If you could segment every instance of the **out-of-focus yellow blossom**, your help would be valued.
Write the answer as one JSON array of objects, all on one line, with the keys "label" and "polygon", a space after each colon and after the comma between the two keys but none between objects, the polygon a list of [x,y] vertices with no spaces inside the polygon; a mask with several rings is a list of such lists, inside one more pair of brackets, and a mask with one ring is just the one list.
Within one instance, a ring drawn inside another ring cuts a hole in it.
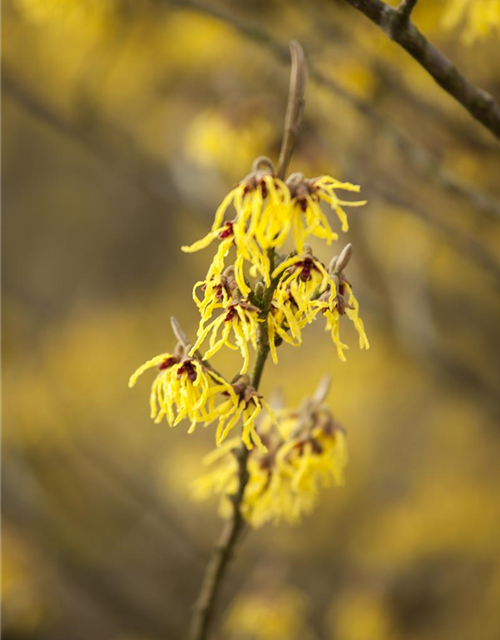
[{"label": "out-of-focus yellow blossom", "polygon": [[[220,497],[219,508],[219,513],[222,518],[227,519],[231,517],[233,512],[233,505],[230,497],[236,493],[239,483],[239,474],[238,463],[235,452],[240,442],[240,438],[232,438],[203,458],[203,463],[211,469],[192,483],[192,495],[195,500],[205,500],[214,495]],[[255,505],[260,497],[264,496],[268,486],[270,475],[265,461],[273,454],[262,454],[259,449],[253,449],[249,457],[247,463],[249,478],[240,508],[246,520],[254,527],[260,526],[262,518],[255,520]]]},{"label": "out-of-focus yellow blossom", "polygon": [[296,589],[283,586],[278,590],[263,586],[253,592],[247,592],[238,597],[232,605],[223,627],[224,638],[228,637],[232,640],[307,640],[314,637],[308,628],[306,617],[307,611],[307,600],[304,594]]},{"label": "out-of-focus yellow blossom", "polygon": [[[309,409],[294,412],[284,411],[277,415],[278,430],[270,428],[269,421],[263,423],[259,429],[262,441],[267,450],[259,449],[253,450],[248,459],[249,480],[245,489],[241,510],[247,521],[256,528],[272,520],[277,524],[284,520],[291,524],[299,523],[303,515],[311,512],[317,505],[320,486],[342,485],[344,468],[347,462],[347,452],[344,432],[334,420],[328,408],[312,403]],[[223,517],[229,517],[232,512],[231,496],[238,486],[238,463],[232,452],[235,441],[230,441],[225,446],[205,458],[204,463],[213,467],[210,472],[196,481],[193,487],[194,496],[202,500],[213,494],[221,496],[220,512]],[[288,440],[283,440],[279,433],[289,433]]]},{"label": "out-of-focus yellow blossom", "polygon": [[[193,357],[184,357],[178,350],[173,354],[167,353],[159,355],[150,360],[137,369],[130,379],[129,386],[133,387],[137,381],[138,377],[151,368],[158,368],[159,372],[153,383],[150,398],[151,416],[158,424],[165,417],[171,426],[177,426],[183,419],[188,418],[191,422],[189,433],[193,432],[198,423],[208,424],[221,415],[221,411],[227,411],[227,405],[231,404],[235,409],[238,405],[238,399],[231,385],[215,372]],[[217,396],[222,393],[229,397],[221,406],[216,406]]]},{"label": "out-of-focus yellow blossom", "polygon": [[348,459],[344,432],[338,428],[332,428],[326,432],[321,426],[312,430],[306,435],[293,437],[279,449],[275,457],[275,469],[270,478],[266,491],[256,500],[251,512],[251,519],[257,527],[269,520],[279,523],[282,519],[291,524],[299,523],[303,515],[311,513],[318,504],[320,486],[342,485],[343,481],[343,472]]},{"label": "out-of-focus yellow blossom", "polygon": [[363,57],[343,56],[336,60],[335,73],[336,78],[348,89],[359,98],[370,99],[376,90],[377,86],[377,78]]},{"label": "out-of-focus yellow blossom", "polygon": [[368,588],[364,585],[358,585],[354,588],[348,589],[333,601],[327,616],[327,624],[331,631],[329,637],[344,640],[396,640],[400,635],[397,631],[397,624],[395,624],[393,607],[382,589]]},{"label": "out-of-focus yellow blossom", "polygon": [[348,230],[347,216],[343,208],[345,206],[357,207],[365,205],[367,201],[347,201],[339,199],[336,193],[337,189],[355,192],[360,192],[360,186],[345,182],[341,182],[329,176],[321,176],[316,178],[306,179],[302,173],[294,173],[288,178],[286,183],[290,191],[291,196],[290,223],[293,229],[295,245],[298,253],[302,254],[304,250],[304,244],[309,234],[326,241],[329,246],[339,235],[333,231],[327,218],[320,206],[320,201],[326,202],[335,212],[341,223],[341,227],[344,232]]},{"label": "out-of-focus yellow blossom", "polygon": [[220,496],[219,509],[219,515],[225,519],[230,518],[234,511],[230,496],[236,494],[239,482],[238,477],[238,463],[235,453],[240,443],[240,437],[234,437],[227,440],[202,458],[202,464],[210,468],[208,472],[191,483],[191,497],[195,500],[205,501],[213,495]]},{"label": "out-of-focus yellow blossom", "polygon": [[27,19],[39,24],[59,28],[71,27],[89,31],[98,29],[103,26],[105,18],[110,15],[114,7],[114,2],[99,0],[15,0],[16,5]]},{"label": "out-of-focus yellow blossom", "polygon": [[443,26],[448,29],[453,29],[462,23],[462,39],[465,44],[469,45],[492,34],[495,30],[500,36],[500,0],[448,0],[442,20]]},{"label": "out-of-focus yellow blossom", "polygon": [[[210,333],[209,348],[204,355],[205,360],[209,359],[225,345],[234,350],[240,350],[243,358],[243,363],[240,374],[244,374],[248,370],[249,360],[249,343],[257,350],[257,330],[260,310],[245,300],[233,301],[217,318],[204,327],[202,322],[199,329],[197,341],[190,352],[192,356],[201,346]],[[231,332],[233,332],[235,340],[237,346],[233,345],[229,339]],[[214,304],[212,308],[223,305]]]},{"label": "out-of-focus yellow blossom", "polygon": [[[199,165],[210,167],[217,167],[231,177],[240,175],[258,154],[260,149],[270,146],[274,130],[269,120],[256,114],[254,109],[248,109],[248,105],[239,105],[233,105],[233,112],[228,114],[211,110],[200,113],[192,122],[186,136],[186,153],[192,161]],[[245,107],[245,112],[241,114],[241,107]],[[237,114],[237,118],[231,117]]]}]

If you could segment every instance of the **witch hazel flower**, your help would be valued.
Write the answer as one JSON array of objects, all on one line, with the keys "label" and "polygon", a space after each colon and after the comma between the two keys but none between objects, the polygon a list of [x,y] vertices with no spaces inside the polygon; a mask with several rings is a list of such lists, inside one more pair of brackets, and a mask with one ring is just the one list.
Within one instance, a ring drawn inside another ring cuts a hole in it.
[{"label": "witch hazel flower", "polygon": [[159,423],[165,418],[171,427],[176,426],[186,418],[191,422],[188,433],[192,433],[200,422],[206,426],[220,416],[222,403],[226,411],[228,400],[237,405],[238,399],[231,385],[221,375],[197,358],[188,355],[186,347],[179,342],[173,353],[163,353],[151,359],[137,369],[130,378],[128,387],[133,387],[141,375],[150,369],[156,369],[158,373],[152,384],[150,396],[151,418]]},{"label": "witch hazel flower", "polygon": [[365,205],[367,201],[352,201],[340,199],[335,190],[342,190],[359,193],[361,187],[347,182],[341,182],[327,175],[307,179],[302,173],[292,173],[286,182],[291,198],[290,226],[292,227],[296,251],[303,254],[305,240],[311,235],[325,240],[329,246],[333,241],[338,239],[338,234],[334,232],[326,215],[321,208],[321,201],[326,202],[339,218],[343,232],[348,231],[348,219],[343,207],[359,207]]},{"label": "witch hazel flower", "polygon": [[[234,350],[239,350],[243,358],[240,374],[246,373],[249,365],[249,343],[257,350],[257,337],[260,309],[252,304],[246,299],[235,299],[224,309],[222,313],[205,327],[201,323],[197,340],[190,353],[195,353],[203,344],[209,335],[209,348],[204,355],[204,359],[208,360],[224,346]],[[234,336],[236,346],[229,340]]]},{"label": "witch hazel flower", "polygon": [[344,353],[349,347],[340,340],[340,318],[345,315],[351,320],[357,330],[359,338],[359,345],[361,349],[369,349],[370,345],[365,331],[364,324],[359,315],[359,303],[354,295],[351,284],[347,280],[343,272],[350,260],[352,253],[352,245],[348,244],[344,249],[341,254],[333,259],[330,266],[331,278],[335,285],[333,289],[331,285],[312,303],[316,313],[322,313],[327,320],[326,330],[330,332],[333,341],[337,348],[339,359],[344,362],[346,358]]},{"label": "witch hazel flower", "polygon": [[216,437],[217,445],[221,444],[227,437],[233,428],[242,420],[243,424],[241,438],[246,448],[250,450],[255,446],[262,452],[267,452],[267,448],[263,442],[256,428],[257,419],[264,409],[267,413],[268,418],[275,424],[276,419],[272,408],[255,389],[251,384],[249,376],[245,375],[239,377],[233,385],[233,390],[239,399],[237,403],[233,402],[233,397],[229,397],[225,404],[221,405]]},{"label": "witch hazel flower", "polygon": [[[237,256],[235,264],[236,277],[241,293],[245,296],[250,290],[243,277],[243,262],[248,262],[255,272],[263,278],[266,285],[270,285],[270,264],[267,250],[276,245],[282,235],[286,233],[281,224],[281,210],[286,209],[290,199],[289,191],[283,181],[276,177],[271,161],[264,157],[258,157],[254,163],[251,172],[226,196],[217,210],[211,231],[203,238],[191,245],[181,247],[184,252],[194,252],[209,246],[215,239],[220,241],[219,248],[209,271],[208,277],[222,271],[224,259],[233,245],[236,249]],[[234,218],[228,221],[224,221],[225,214],[231,205],[234,209],[236,214]]]},{"label": "witch hazel flower", "polygon": [[[213,275],[202,281],[198,281],[193,288],[193,298],[197,306],[201,316],[201,323],[203,324],[209,320],[216,309],[229,307],[233,299],[233,295],[237,290],[237,284],[235,278],[235,271],[234,266],[229,265],[220,276]],[[200,288],[204,293],[202,301],[198,297],[197,293]]]},{"label": "witch hazel flower", "polygon": [[[329,380],[324,379],[313,396],[305,399],[296,410],[282,409],[267,417],[254,428],[265,446],[251,450],[248,460],[249,478],[243,495],[242,508],[245,518],[253,528],[259,528],[267,522],[297,524],[318,505],[320,488],[341,485],[348,458],[345,431],[336,421],[324,398],[328,390]],[[220,512],[223,517],[231,517],[231,497],[238,483],[238,464],[234,452],[237,446],[237,439],[230,439],[203,460],[209,471],[193,484],[193,494],[199,499],[206,499],[214,494],[220,497]]]}]

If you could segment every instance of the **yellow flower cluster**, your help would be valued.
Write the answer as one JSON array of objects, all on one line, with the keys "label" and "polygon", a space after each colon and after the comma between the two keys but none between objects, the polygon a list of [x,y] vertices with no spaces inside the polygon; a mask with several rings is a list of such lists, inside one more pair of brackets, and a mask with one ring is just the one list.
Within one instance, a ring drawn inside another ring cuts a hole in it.
[{"label": "yellow flower cluster", "polygon": [[[152,367],[160,368],[151,390],[151,415],[158,422],[164,417],[173,426],[185,418],[191,421],[190,433],[198,423],[208,424],[218,418],[216,441],[219,446],[238,423],[242,422],[242,441],[249,450],[256,446],[262,454],[268,451],[255,426],[256,419],[264,407],[270,416],[270,409],[252,386],[246,373],[250,364],[250,348],[268,347],[274,362],[278,361],[277,347],[284,342],[296,346],[302,343],[302,330],[318,316],[323,314],[341,360],[345,360],[344,351],[347,347],[340,339],[339,326],[341,317],[346,314],[358,330],[362,349],[369,346],[359,314],[359,304],[342,272],[350,257],[350,245],[327,267],[314,255],[306,240],[311,236],[325,240],[329,244],[338,237],[321,208],[321,202],[328,204],[338,217],[343,231],[349,229],[344,207],[364,205],[364,201],[346,201],[338,197],[337,190],[358,192],[360,187],[325,176],[309,179],[297,172],[283,182],[275,174],[270,160],[261,156],[254,163],[251,173],[226,196],[216,212],[211,231],[202,239],[183,250],[187,252],[199,251],[217,240],[217,250],[205,278],[194,285],[193,298],[201,315],[196,341],[193,345],[179,338],[180,353],[158,355],[139,368],[131,378],[131,387],[143,372]],[[273,462],[281,469],[280,478],[290,477],[290,481],[278,483],[276,474],[262,495],[268,496],[283,491],[290,496],[299,489],[300,475],[295,467],[310,463],[324,463],[328,469],[330,453],[340,451],[342,436],[338,434],[322,443],[322,433],[315,433],[298,448],[281,446]],[[242,363],[238,380],[232,385],[219,375],[207,361],[225,346],[241,353]],[[290,236],[293,240],[293,248],[281,256],[277,252]],[[312,500],[314,491],[301,491],[302,501]],[[305,511],[306,505],[294,498],[297,513]],[[253,489],[265,476],[254,474]],[[234,261],[228,264],[228,256],[234,248]],[[225,219],[231,206],[235,217]],[[292,507],[287,506],[287,517],[291,517]],[[321,476],[319,467],[314,475]],[[321,456],[314,447],[321,449]]]},{"label": "yellow flower cluster", "polygon": [[[345,359],[338,332],[340,316],[347,314],[360,332],[360,346],[369,347],[358,311],[358,305],[349,286],[349,300],[344,301],[337,286],[338,281],[312,253],[306,242],[309,235],[323,239],[329,244],[338,238],[321,207],[321,202],[326,202],[338,216],[343,232],[349,228],[344,206],[362,206],[366,201],[345,201],[338,197],[336,190],[359,191],[359,187],[350,183],[340,182],[329,176],[308,179],[299,173],[292,174],[285,183],[274,175],[269,159],[259,158],[255,162],[251,173],[227,195],[216,212],[212,231],[192,246],[182,247],[185,252],[199,251],[218,239],[219,245],[205,280],[196,283],[193,295],[200,312],[201,320],[193,353],[209,338],[205,359],[212,357],[222,346],[239,349],[243,358],[241,373],[247,372],[249,361],[248,344],[256,348],[259,322],[266,320],[272,358],[277,363],[277,346],[283,341],[296,346],[301,344],[301,330],[323,312],[341,360]],[[261,318],[261,309],[253,304],[259,283],[275,291],[266,318]],[[294,250],[275,267],[273,252],[282,247],[290,234],[294,242]],[[233,246],[236,252],[234,263],[226,267],[226,260]],[[235,210],[235,217],[229,221],[224,219],[230,206]],[[251,287],[248,277],[258,278],[258,282]],[[205,292],[202,300],[197,293],[200,287]],[[233,334],[236,346],[229,341]],[[211,319],[216,310],[220,314]]]},{"label": "yellow flower cluster", "polygon": [[[340,337],[340,317],[345,314],[353,323],[359,335],[359,345],[361,349],[369,349],[369,342],[364,329],[364,324],[362,320],[359,316],[359,304],[352,291],[350,284],[344,280],[338,288],[338,295],[333,299],[329,290],[312,303],[317,312],[321,311],[324,315],[327,321],[326,326],[326,330],[330,332],[333,341],[337,348],[338,355],[340,360],[345,361],[344,350],[349,349],[348,345],[341,342]],[[347,295],[347,300],[343,297]]]},{"label": "yellow flower cluster", "polygon": [[[300,522],[302,516],[311,512],[317,505],[320,486],[342,485],[344,468],[347,462],[346,441],[344,431],[335,421],[327,406],[311,404],[308,410],[278,412],[278,431],[271,429],[270,421],[264,421],[260,428],[261,437],[267,446],[267,452],[257,449],[251,452],[248,461],[249,480],[245,488],[241,510],[246,519],[255,529],[270,521],[277,524],[283,521],[293,524]],[[214,494],[220,497],[220,512],[223,517],[230,517],[232,512],[231,497],[238,488],[238,463],[233,453],[238,444],[238,439],[234,438],[226,442],[223,446],[206,456],[204,463],[212,469],[193,484],[194,498],[205,499]]]},{"label": "yellow flower cluster", "polygon": [[322,176],[310,179],[306,179],[302,173],[295,173],[288,178],[287,182],[291,195],[290,210],[286,213],[284,223],[289,229],[292,225],[296,250],[299,254],[303,252],[305,240],[311,235],[325,240],[329,246],[333,241],[338,239],[338,234],[333,231],[327,218],[320,206],[321,201],[326,202],[335,212],[341,223],[342,232],[348,231],[348,221],[343,206],[357,207],[365,205],[367,201],[347,201],[339,199],[336,193],[337,189],[355,192],[359,192],[360,186],[345,182],[341,182],[329,176]]}]

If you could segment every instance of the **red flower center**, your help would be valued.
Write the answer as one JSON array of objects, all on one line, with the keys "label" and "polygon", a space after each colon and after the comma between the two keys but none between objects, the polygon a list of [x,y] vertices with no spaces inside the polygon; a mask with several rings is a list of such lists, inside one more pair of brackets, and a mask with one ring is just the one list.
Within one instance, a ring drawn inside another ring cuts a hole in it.
[{"label": "red flower center", "polygon": [[178,363],[178,358],[174,356],[165,359],[158,367],[159,370],[165,370],[172,367],[173,366]]},{"label": "red flower center", "polygon": [[192,361],[193,360],[186,360],[182,365],[177,372],[177,376],[180,377],[185,373],[189,379],[193,382],[197,379],[198,373]]},{"label": "red flower center", "polygon": [[221,239],[225,239],[232,236],[233,234],[233,223],[231,222],[226,222],[225,227],[225,229],[219,234],[219,238]]}]

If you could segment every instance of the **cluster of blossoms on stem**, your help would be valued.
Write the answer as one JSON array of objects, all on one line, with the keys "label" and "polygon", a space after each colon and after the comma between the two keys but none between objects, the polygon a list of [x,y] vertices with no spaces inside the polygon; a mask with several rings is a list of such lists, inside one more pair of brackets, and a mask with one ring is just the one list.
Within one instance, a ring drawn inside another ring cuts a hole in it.
[{"label": "cluster of blossoms on stem", "polygon": [[[164,417],[172,427],[185,419],[190,420],[190,434],[200,422],[204,427],[216,422],[215,437],[218,449],[207,458],[214,467],[198,485],[198,494],[216,493],[222,497],[222,510],[227,513],[230,496],[237,489],[239,461],[232,453],[243,445],[249,452],[247,463],[249,478],[243,497],[242,514],[256,527],[270,520],[295,522],[315,506],[319,484],[340,483],[346,459],[345,436],[325,406],[309,402],[298,412],[281,411],[276,414],[256,389],[267,353],[277,364],[280,344],[301,345],[303,328],[322,317],[341,360],[345,360],[346,345],[340,338],[340,323],[345,315],[358,331],[360,348],[370,347],[352,288],[344,273],[353,249],[348,245],[326,265],[314,253],[308,242],[313,237],[330,244],[339,238],[322,206],[330,208],[338,219],[342,231],[349,230],[345,208],[362,206],[366,201],[343,200],[338,191],[359,192],[358,186],[326,176],[307,178],[302,173],[293,173],[284,181],[277,176],[269,159],[261,157],[254,162],[251,172],[226,196],[216,212],[211,231],[194,245],[182,247],[185,252],[193,252],[216,244],[215,255],[204,279],[195,284],[192,295],[201,316],[196,339],[192,344],[173,319],[173,329],[179,341],[173,352],[159,355],[142,365],[130,378],[131,387],[147,369],[156,368],[158,372],[151,389],[151,417],[159,423]],[[238,351],[242,358],[240,370],[232,379],[225,378],[210,363],[211,357],[225,347]],[[253,378],[248,375],[253,350],[257,352]],[[238,425],[241,433],[233,437]]]},{"label": "cluster of blossoms on stem", "polygon": [[[328,245],[338,238],[321,206],[321,202],[327,203],[338,217],[343,231],[349,230],[344,206],[362,206],[366,201],[345,201],[336,194],[337,190],[359,192],[359,187],[327,176],[308,179],[302,174],[294,173],[284,182],[275,175],[270,160],[258,157],[251,172],[225,198],[216,213],[212,231],[193,245],[182,247],[185,252],[199,251],[217,240],[218,247],[205,279],[195,284],[193,295],[201,316],[194,352],[207,344],[204,358],[209,359],[224,346],[239,349],[243,358],[241,375],[249,369],[249,345],[257,350],[259,323],[267,321],[269,345],[274,362],[278,362],[277,347],[284,341],[295,346],[301,344],[301,330],[319,315],[324,316],[341,359],[345,359],[343,351],[347,348],[339,339],[339,317],[347,314],[360,334],[360,347],[368,348],[369,344],[358,312],[359,306],[350,285],[342,274],[350,255],[350,247],[331,262],[328,269],[315,257],[306,241],[310,236],[326,240]],[[285,255],[276,253],[291,236],[293,247]],[[228,220],[223,219],[232,204],[236,215]],[[234,262],[226,266],[230,252],[235,249]],[[266,295],[270,293],[268,304],[266,309]],[[198,292],[201,288],[204,295],[200,298]]]},{"label": "cluster of blossoms on stem", "polygon": [[[318,502],[320,486],[342,485],[344,468],[347,462],[347,453],[344,429],[336,422],[330,410],[320,399],[308,398],[296,411],[283,410],[277,411],[278,429],[266,418],[259,426],[260,435],[268,451],[252,450],[248,460],[248,481],[240,509],[248,523],[255,528],[271,521],[277,524],[283,521],[293,524],[300,522],[302,516],[311,512]],[[220,515],[226,518],[232,515],[232,498],[238,487],[238,461],[233,451],[238,447],[238,438],[232,438],[205,457],[204,462],[209,468],[208,472],[193,483],[193,494],[196,499],[203,500],[214,494],[220,497]]]}]

